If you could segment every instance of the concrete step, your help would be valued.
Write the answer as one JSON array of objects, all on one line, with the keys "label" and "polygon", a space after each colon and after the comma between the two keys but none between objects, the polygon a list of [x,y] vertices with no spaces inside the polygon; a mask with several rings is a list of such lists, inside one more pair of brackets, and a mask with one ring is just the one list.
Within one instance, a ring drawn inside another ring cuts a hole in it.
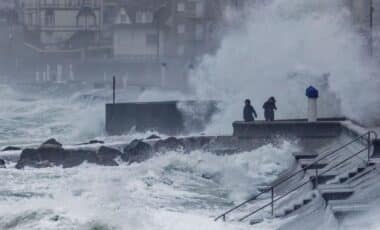
[{"label": "concrete step", "polygon": [[358,174],[359,173],[363,172],[366,168],[367,167],[359,167],[357,170]]},{"label": "concrete step", "polygon": [[312,202],[313,199],[317,197],[316,196],[314,192],[313,192],[311,196],[298,201],[294,202],[295,204],[288,207],[279,212],[280,213],[275,216],[277,217],[283,217],[288,215],[299,209],[304,206]]},{"label": "concrete step", "polygon": [[337,201],[331,201],[330,200],[329,205],[336,218],[339,219],[343,218],[348,215],[362,213],[367,211],[374,207],[373,206],[367,203],[359,202],[351,202],[341,201],[335,200]]},{"label": "concrete step", "polygon": [[308,198],[303,200],[299,203],[298,203],[291,207],[283,209],[280,213],[276,215],[277,218],[282,217],[284,217],[290,214],[304,206],[310,203],[313,200],[310,198]]},{"label": "concrete step", "polygon": [[258,224],[264,221],[264,219],[262,218],[254,218],[256,219],[251,219],[249,223],[251,224],[249,225],[253,225]]},{"label": "concrete step", "polygon": [[[324,184],[329,181],[334,179],[338,175],[334,174],[325,174],[321,175],[318,175],[318,184]],[[311,175],[310,178],[311,182],[315,185],[316,181],[316,177],[315,175]]]},{"label": "concrete step", "polygon": [[380,157],[372,157],[371,159],[370,157],[370,162],[369,162],[371,165],[372,166],[376,164],[380,164]]},{"label": "concrete step", "polygon": [[340,176],[338,179],[339,183],[343,183],[347,181],[348,179],[352,178],[358,174],[358,172],[351,172],[344,174],[344,176]]},{"label": "concrete step", "polygon": [[362,166],[360,167],[359,167],[354,170],[347,173],[345,173],[336,177],[336,178],[327,182],[329,184],[331,184],[336,183],[334,184],[340,183],[344,183],[348,181],[350,179],[355,177],[356,176],[361,174],[367,170],[370,166]]},{"label": "concrete step", "polygon": [[314,159],[319,156],[317,155],[319,154],[314,153],[310,153],[298,152],[294,152],[293,155],[297,161],[301,159]]},{"label": "concrete step", "polygon": [[270,191],[272,187],[270,186],[260,186],[259,188],[258,186],[258,191],[261,192],[265,193],[266,192],[270,192]]},{"label": "concrete step", "polygon": [[321,169],[328,165],[328,163],[323,161],[315,163],[316,164],[312,164],[316,161],[313,159],[301,159],[300,158],[299,163],[301,166],[303,168],[310,167],[306,170],[317,169]]},{"label": "concrete step", "polygon": [[325,184],[327,185],[322,185],[318,186],[318,190],[319,190],[323,198],[328,202],[332,200],[342,200],[346,199],[352,195],[355,191],[352,187],[344,185],[338,184]]}]

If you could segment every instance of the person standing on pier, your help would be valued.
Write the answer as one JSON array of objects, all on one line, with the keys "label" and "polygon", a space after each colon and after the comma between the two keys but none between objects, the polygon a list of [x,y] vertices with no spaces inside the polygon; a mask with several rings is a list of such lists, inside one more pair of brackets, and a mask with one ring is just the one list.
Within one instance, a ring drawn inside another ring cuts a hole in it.
[{"label": "person standing on pier", "polygon": [[[243,117],[245,122],[249,122],[254,121],[254,118],[254,117],[256,118],[257,118],[257,114],[255,110],[251,104],[250,100],[248,99],[246,99],[245,102],[245,106],[243,112]],[[255,117],[252,116],[255,115],[253,116]]]},{"label": "person standing on pier", "polygon": [[274,97],[270,97],[264,104],[263,106],[264,112],[264,116],[266,121],[274,121],[275,115],[274,111],[277,110],[276,103],[276,101]]}]

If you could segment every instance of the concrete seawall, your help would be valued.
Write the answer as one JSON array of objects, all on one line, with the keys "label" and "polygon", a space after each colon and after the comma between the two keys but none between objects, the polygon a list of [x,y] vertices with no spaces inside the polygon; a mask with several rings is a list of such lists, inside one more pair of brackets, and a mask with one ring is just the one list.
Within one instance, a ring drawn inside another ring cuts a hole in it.
[{"label": "concrete seawall", "polygon": [[118,135],[126,133],[133,130],[138,132],[155,131],[165,134],[172,135],[176,135],[191,132],[200,132],[204,130],[205,124],[209,122],[213,114],[217,112],[217,101],[165,101],[163,102],[126,103],[108,104],[106,106],[106,132],[110,135]]},{"label": "concrete seawall", "polygon": [[327,121],[309,122],[300,120],[302,121],[282,121],[266,122],[262,121],[248,122],[242,122],[238,121],[233,123],[233,127],[234,131],[233,135],[238,137],[263,138],[275,138],[281,136],[281,137],[298,138],[331,138],[339,136],[342,130],[341,122],[335,121]]}]

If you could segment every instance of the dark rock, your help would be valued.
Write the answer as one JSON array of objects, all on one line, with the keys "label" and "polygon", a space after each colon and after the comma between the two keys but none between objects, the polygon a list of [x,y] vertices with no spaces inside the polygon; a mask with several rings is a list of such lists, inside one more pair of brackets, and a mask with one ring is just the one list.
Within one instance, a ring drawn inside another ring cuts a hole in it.
[{"label": "dark rock", "polygon": [[[41,168],[40,162],[42,162],[46,161],[53,165],[61,165],[63,161],[65,158],[65,150],[61,149],[46,147],[42,148],[36,149],[24,149],[21,154],[18,163],[17,162],[16,168],[20,169],[26,166]],[[45,165],[47,164],[42,164]]]},{"label": "dark rock", "polygon": [[0,151],[6,152],[4,151],[13,151],[22,150],[20,149],[22,148],[13,146],[9,146],[4,148]]},{"label": "dark rock", "polygon": [[104,141],[96,140],[90,140],[89,142],[81,143],[77,145],[83,145],[98,144],[104,144],[105,142]]},{"label": "dark rock", "polygon": [[145,139],[149,140],[156,139],[161,139],[161,137],[153,134],[153,135],[150,136]]},{"label": "dark rock", "polygon": [[96,154],[96,152],[89,150],[66,150],[65,153],[65,157],[62,163],[62,166],[65,168],[69,168],[73,167],[78,166],[85,162],[92,163],[96,164],[98,161]]},{"label": "dark rock", "polygon": [[123,160],[131,163],[136,162],[141,162],[151,157],[153,150],[153,148],[148,144],[139,140],[133,140],[129,145],[124,148],[124,152],[122,156]]},{"label": "dark rock", "polygon": [[104,141],[96,140],[91,140],[87,143],[90,144],[104,144],[105,142]]},{"label": "dark rock", "polygon": [[33,149],[24,149],[21,154],[19,159],[16,165],[16,168],[19,169],[23,168],[26,166],[28,166],[35,167],[36,163],[40,161],[40,158],[38,154],[37,150]]},{"label": "dark rock", "polygon": [[185,148],[186,151],[191,151],[199,149],[203,149],[209,145],[211,141],[211,138],[209,137],[205,137],[199,136],[201,137],[193,137],[185,138],[183,141]]},{"label": "dark rock", "polygon": [[174,151],[183,150],[185,146],[184,142],[181,140],[174,137],[169,137],[168,139],[162,140],[157,141],[155,145],[154,146],[155,151],[160,152],[170,151]]},{"label": "dark rock", "polygon": [[59,215],[55,215],[51,217],[50,220],[56,222],[60,219],[60,216]]},{"label": "dark rock", "polygon": [[122,154],[119,150],[103,146],[99,148],[99,149],[97,152],[97,156],[98,164],[108,166],[118,166],[118,165],[115,160],[117,157],[121,157],[122,155]]},{"label": "dark rock", "polygon": [[57,141],[57,140],[53,138],[51,139],[50,139],[44,142],[39,148],[42,149],[62,149],[62,144]]},{"label": "dark rock", "polygon": [[36,162],[35,167],[38,168],[42,168],[53,167],[54,165],[48,161],[46,160],[44,161]]},{"label": "dark rock", "polygon": [[50,167],[55,166],[62,166],[65,168],[69,168],[73,167],[78,166],[85,162],[102,165],[113,166],[118,165],[114,160],[116,157],[122,155],[119,151],[112,149],[104,147],[97,152],[90,150],[85,150],[81,149],[75,150],[66,150],[62,148],[52,148],[48,148],[30,149],[26,149],[22,152],[19,160],[17,163],[16,168],[20,169],[26,166],[38,168]]},{"label": "dark rock", "polygon": [[0,160],[0,168],[6,168],[6,164],[5,160],[1,159]]},{"label": "dark rock", "polygon": [[211,179],[215,176],[213,174],[209,173],[203,173],[202,176],[202,178],[207,179]]}]

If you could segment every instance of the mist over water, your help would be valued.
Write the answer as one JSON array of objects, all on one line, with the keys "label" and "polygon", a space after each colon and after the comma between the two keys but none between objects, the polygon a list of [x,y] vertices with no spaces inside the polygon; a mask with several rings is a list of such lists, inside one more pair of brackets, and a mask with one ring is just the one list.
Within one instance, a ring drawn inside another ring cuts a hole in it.
[{"label": "mist over water", "polygon": [[105,100],[101,93],[91,90],[84,90],[77,92],[70,92],[60,93],[56,90],[52,92],[47,89],[42,90],[38,93],[28,92],[24,92],[4,85],[0,85],[0,95],[3,99],[0,105],[0,146],[12,144],[33,144],[40,143],[48,138],[54,137],[65,143],[71,143],[81,141],[85,141],[92,138],[98,137],[103,135],[104,125],[104,104]]},{"label": "mist over water", "polygon": [[[278,108],[278,118],[297,118],[306,116],[307,102],[305,95],[305,89],[310,85],[315,85],[321,92],[321,98],[319,104],[321,116],[333,116],[341,114],[366,123],[373,123],[380,113],[378,108],[380,91],[377,76],[377,70],[368,58],[365,38],[357,34],[352,24],[349,11],[340,0],[305,1],[301,0],[271,0],[261,4],[257,4],[243,12],[234,12],[227,14],[227,19],[234,27],[227,31],[220,48],[216,54],[204,57],[199,67],[194,72],[191,79],[192,87],[198,97],[218,99],[223,101],[223,113],[216,117],[214,124],[210,127],[210,131],[219,132],[224,132],[231,129],[231,121],[242,119],[242,106],[245,98],[250,98],[259,114],[259,119],[263,119],[262,105],[268,97],[273,96],[277,98]],[[322,78],[324,74],[329,75],[327,82]]]}]

